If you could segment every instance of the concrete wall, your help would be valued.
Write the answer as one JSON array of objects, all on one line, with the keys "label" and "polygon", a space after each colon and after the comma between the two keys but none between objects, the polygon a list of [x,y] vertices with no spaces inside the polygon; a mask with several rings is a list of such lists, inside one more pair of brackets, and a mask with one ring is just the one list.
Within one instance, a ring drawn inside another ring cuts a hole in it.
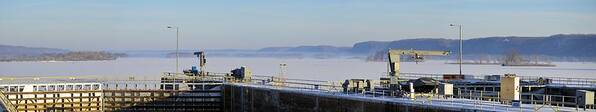
[{"label": "concrete wall", "polygon": [[440,112],[450,111],[435,108],[412,106],[408,106],[395,103],[378,101],[361,101],[352,99],[348,99],[325,95],[325,96],[315,94],[298,92],[285,91],[273,89],[252,87],[247,87],[231,85],[226,85],[224,92],[225,96],[224,109],[227,112],[385,112],[392,111],[407,112],[409,111]]}]

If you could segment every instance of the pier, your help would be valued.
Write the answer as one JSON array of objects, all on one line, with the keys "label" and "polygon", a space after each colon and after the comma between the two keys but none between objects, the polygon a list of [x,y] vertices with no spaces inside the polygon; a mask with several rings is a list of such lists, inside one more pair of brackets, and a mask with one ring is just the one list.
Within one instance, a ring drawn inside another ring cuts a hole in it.
[{"label": "pier", "polygon": [[[379,84],[374,91],[344,92],[341,81],[326,81],[295,79],[285,79],[281,83],[278,77],[253,75],[248,81],[239,80],[228,73],[207,73],[210,75],[191,77],[171,73],[167,75],[177,77],[162,78],[162,80],[137,80],[133,78],[125,80],[89,79],[54,79],[26,78],[16,79],[4,78],[0,87],[2,91],[0,98],[6,111],[26,112],[39,111],[97,111],[101,112],[110,111],[211,111],[215,112],[224,111],[232,112],[251,111],[275,111],[279,112],[288,111],[369,111],[375,112],[388,111],[535,111],[585,111],[594,111],[593,106],[577,105],[576,96],[523,93],[521,99],[523,104],[518,107],[503,103],[499,99],[494,85],[454,85],[454,94],[449,96],[434,94],[418,95],[413,98],[400,96],[384,89]],[[550,92],[564,85],[593,90],[596,82],[592,80],[575,81],[567,80],[557,80],[547,85],[539,86],[525,85],[524,88],[550,88]],[[441,79],[439,75],[402,73],[403,78],[430,77]],[[29,88],[25,86],[34,84],[35,88]],[[25,92],[29,89],[36,91]]]}]

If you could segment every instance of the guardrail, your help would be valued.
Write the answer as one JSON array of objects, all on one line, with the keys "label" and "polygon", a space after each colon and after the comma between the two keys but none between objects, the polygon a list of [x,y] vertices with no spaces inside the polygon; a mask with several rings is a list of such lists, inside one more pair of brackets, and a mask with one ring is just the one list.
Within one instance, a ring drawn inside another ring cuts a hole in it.
[{"label": "guardrail", "polygon": [[1,102],[3,106],[10,112],[16,112],[17,110],[10,100],[8,100],[8,99],[5,94],[4,94],[2,90],[0,90],[0,101],[1,99],[0,104]]},{"label": "guardrail", "polygon": [[[596,79],[594,78],[577,78],[557,77],[549,77],[529,76],[519,76],[521,81],[529,82],[534,81],[536,81],[540,79],[545,79],[543,80],[549,79],[551,80],[551,84],[555,86],[558,85],[572,86],[583,87],[587,87],[596,88]],[[401,73],[399,77],[401,78],[410,79],[417,79],[423,77],[428,77],[432,78],[436,80],[443,80],[443,74],[431,74],[411,73]],[[481,80],[486,80],[485,77],[490,75],[471,75],[470,74],[471,78]]]},{"label": "guardrail", "polygon": [[[380,90],[381,92],[373,91],[375,92],[365,92],[353,94],[343,93],[343,87],[340,85],[344,82],[314,80],[281,78],[285,81],[283,85],[276,85],[283,88],[290,88],[306,90],[313,90],[331,94],[363,96],[380,97],[387,97],[396,98],[395,94],[386,94],[390,91]],[[86,80],[78,78],[74,79],[68,78],[65,82],[88,81],[102,83],[102,88],[109,90],[159,90],[163,80],[150,80],[129,78],[128,80],[118,80],[92,79]],[[496,92],[472,90],[467,90],[457,89],[456,94],[452,97],[463,99],[469,99],[474,101],[473,105],[481,107],[485,106],[493,108],[503,108],[508,109],[514,107],[503,107],[503,105],[499,105],[502,101]],[[577,102],[574,96],[547,95],[539,94],[522,94],[522,102],[532,104],[540,104],[544,106],[563,107],[576,106]],[[273,79],[280,77],[257,75],[253,75],[252,81],[247,84],[274,86],[268,83],[274,81]],[[442,80],[442,75],[432,74],[424,74],[402,73],[401,77],[408,78],[430,77],[436,79]],[[231,83],[226,81],[226,77],[229,77],[228,74],[220,74],[214,73],[205,78],[224,81],[220,84]],[[553,82],[557,81],[557,83],[570,82],[568,83],[585,81],[577,84],[591,84],[596,82],[591,82],[592,79],[575,80],[566,80],[574,78],[565,78],[565,80],[553,80]],[[451,100],[438,100],[450,105],[465,104],[471,103],[469,102],[459,102]],[[530,80],[536,77],[529,77],[523,78],[521,79]],[[0,97],[0,98],[4,102],[9,100]],[[431,95],[441,99],[438,97],[444,97],[437,95]],[[9,109],[15,106],[5,106]],[[179,78],[190,78],[185,76]],[[485,78],[481,76],[477,76],[475,77]],[[177,83],[184,83],[182,82],[174,82]],[[539,109],[542,107],[535,107]]]},{"label": "guardrail", "polygon": [[[111,77],[98,77],[103,75],[97,76],[58,76],[36,77],[31,76],[23,77],[0,77],[0,84],[8,84],[21,83],[25,84],[30,83],[39,83],[62,82],[97,82],[106,81],[123,80],[123,81],[132,79],[133,80],[158,80],[156,79],[148,79],[145,77],[118,77],[118,79]],[[565,85],[566,86],[589,87],[596,88],[596,78],[578,78],[556,77],[549,77],[527,76],[518,76],[521,80],[526,82],[535,81],[541,79],[551,79],[551,85],[556,86],[560,85],[561,86]],[[401,73],[399,77],[403,79],[415,79],[423,77],[428,77],[432,78],[436,80],[443,80],[443,74],[434,74],[412,73]],[[298,79],[282,78],[289,81],[297,82],[320,83],[331,83],[332,81],[309,80],[305,79]],[[222,78],[230,73],[221,73],[207,72],[208,76],[212,76]],[[253,75],[253,78],[260,79],[275,78],[279,78],[279,77],[259,75]],[[488,75],[468,75],[472,77],[471,78],[479,80],[484,80],[485,76],[490,76]],[[163,73],[166,74],[174,74],[179,76],[188,77],[184,75],[181,75],[181,73]],[[379,75],[382,77],[388,77],[385,75]],[[122,78],[130,78],[128,79],[120,79]]]},{"label": "guardrail", "polygon": [[[532,104],[536,111],[544,107],[549,107],[553,109],[556,109],[560,107],[575,107],[577,111],[580,107],[586,108],[585,105],[579,105],[576,96],[553,95],[542,94],[538,94],[522,93],[520,97],[520,103],[527,104]],[[511,102],[511,100],[501,99],[498,92],[490,91],[473,90],[457,89],[456,93],[453,97],[457,98],[477,100],[490,101],[501,103],[506,102]]]}]

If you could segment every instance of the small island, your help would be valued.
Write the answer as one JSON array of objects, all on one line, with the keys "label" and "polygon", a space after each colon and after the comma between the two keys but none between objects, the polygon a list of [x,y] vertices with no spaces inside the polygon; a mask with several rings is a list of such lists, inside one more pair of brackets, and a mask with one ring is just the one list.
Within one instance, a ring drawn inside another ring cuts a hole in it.
[{"label": "small island", "polygon": [[114,60],[118,58],[119,57],[125,57],[126,55],[127,54],[119,53],[111,53],[103,51],[72,51],[74,52],[58,53],[48,53],[37,55],[28,55],[14,56],[10,56],[0,57],[0,62],[4,62],[23,61],[93,61],[110,60]]}]

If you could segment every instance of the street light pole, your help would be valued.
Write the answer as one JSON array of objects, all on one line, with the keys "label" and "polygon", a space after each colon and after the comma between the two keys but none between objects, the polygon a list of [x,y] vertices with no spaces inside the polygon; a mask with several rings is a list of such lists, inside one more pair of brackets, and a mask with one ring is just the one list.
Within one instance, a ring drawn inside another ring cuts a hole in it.
[{"label": "street light pole", "polygon": [[179,69],[179,27],[175,26],[174,27],[170,26],[168,26],[166,27],[170,29],[173,28],[176,30],[176,53],[175,51],[176,59],[176,68],[175,73],[178,73]]},{"label": "street light pole", "polygon": [[451,25],[449,26],[457,26],[459,29],[459,61],[458,59],[459,67],[459,74],[462,75],[462,70],[463,54],[463,42],[462,35],[463,31],[462,29],[462,25],[449,24]]}]

